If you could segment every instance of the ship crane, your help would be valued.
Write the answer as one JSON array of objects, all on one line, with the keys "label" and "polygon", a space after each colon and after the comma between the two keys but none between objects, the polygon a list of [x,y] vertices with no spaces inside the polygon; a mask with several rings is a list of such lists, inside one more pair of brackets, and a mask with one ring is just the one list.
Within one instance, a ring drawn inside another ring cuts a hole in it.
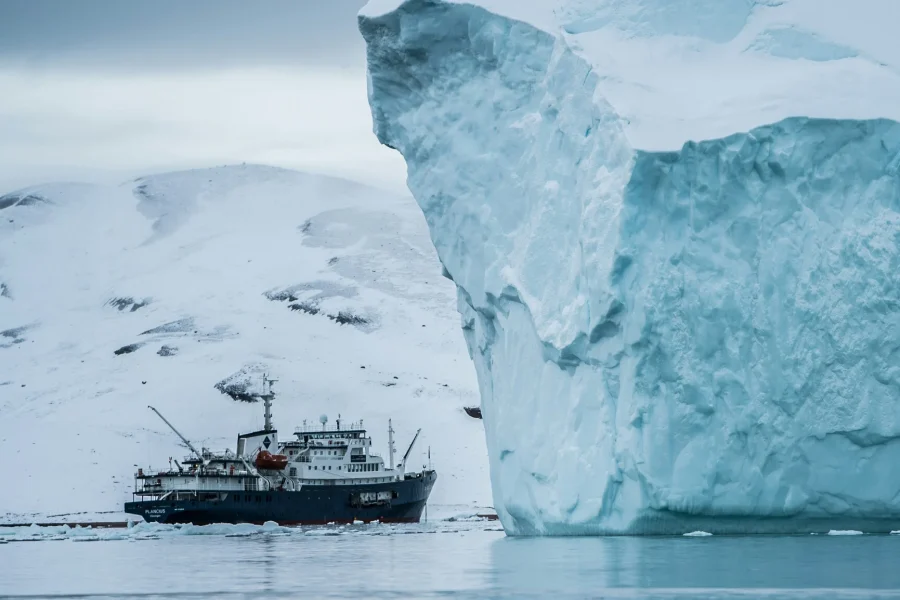
[{"label": "ship crane", "polygon": [[407,460],[421,432],[421,428],[419,428],[413,438],[407,450],[404,455],[402,460],[399,466],[401,477],[405,472]]},{"label": "ship crane", "polygon": [[183,442],[201,462],[202,466],[207,466],[210,461],[204,458],[202,454],[197,449],[155,408],[151,406],[147,406],[156,413],[159,417]]}]

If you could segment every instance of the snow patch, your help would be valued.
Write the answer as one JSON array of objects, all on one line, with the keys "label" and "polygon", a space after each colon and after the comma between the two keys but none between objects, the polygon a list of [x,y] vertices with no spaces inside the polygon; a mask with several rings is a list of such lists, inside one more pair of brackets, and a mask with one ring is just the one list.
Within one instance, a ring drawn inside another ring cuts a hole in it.
[{"label": "snow patch", "polygon": [[851,58],[859,56],[859,52],[855,49],[825,40],[813,33],[796,29],[792,27],[778,27],[761,32],[748,48],[748,51],[762,52],[777,57],[792,59],[803,59],[815,61],[830,61]]}]

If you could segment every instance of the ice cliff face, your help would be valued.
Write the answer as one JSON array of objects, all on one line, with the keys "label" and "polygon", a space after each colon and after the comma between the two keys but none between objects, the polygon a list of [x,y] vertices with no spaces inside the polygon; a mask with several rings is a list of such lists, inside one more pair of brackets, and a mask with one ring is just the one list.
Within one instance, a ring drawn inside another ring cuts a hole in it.
[{"label": "ice cliff face", "polygon": [[[376,134],[383,143],[399,150],[407,160],[410,188],[424,212],[446,273],[457,285],[464,333],[479,379],[496,509],[510,534],[653,533],[693,531],[813,531],[844,527],[876,532],[900,528],[900,285],[900,125],[894,119],[900,112],[900,79],[891,64],[900,50],[878,35],[894,5],[882,0],[863,3],[857,15],[872,26],[866,35],[849,35],[805,0],[705,2],[608,1],[516,4],[487,0],[485,7],[431,0],[369,2],[359,19],[368,47],[370,97]],[[679,4],[681,20],[653,11]],[[843,89],[854,81],[865,89]]]}]

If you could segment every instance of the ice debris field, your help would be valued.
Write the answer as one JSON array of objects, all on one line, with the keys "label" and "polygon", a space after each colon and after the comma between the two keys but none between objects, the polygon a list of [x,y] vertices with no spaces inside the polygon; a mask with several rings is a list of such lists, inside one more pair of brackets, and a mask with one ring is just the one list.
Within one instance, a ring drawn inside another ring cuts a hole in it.
[{"label": "ice debris field", "polygon": [[94,541],[142,541],[184,536],[213,536],[235,538],[267,536],[305,536],[309,537],[324,536],[359,535],[377,536],[457,533],[469,531],[503,531],[497,523],[491,523],[482,518],[473,516],[459,519],[427,522],[414,525],[383,524],[378,522],[366,523],[359,521],[352,524],[332,524],[324,526],[296,527],[283,527],[270,520],[262,525],[248,524],[174,525],[143,522],[130,523],[125,528],[96,528],[88,526],[39,526],[35,524],[21,527],[0,527],[0,544],[17,542],[54,541],[89,542]]},{"label": "ice debris field", "polygon": [[691,533],[890,531],[900,528],[900,169],[900,49],[894,29],[900,18],[900,4],[891,0],[578,0],[512,1],[371,0],[358,17],[367,48],[369,95],[376,136],[406,158],[409,186],[423,212],[446,276],[455,282],[466,342],[478,375],[495,507],[510,534]]}]

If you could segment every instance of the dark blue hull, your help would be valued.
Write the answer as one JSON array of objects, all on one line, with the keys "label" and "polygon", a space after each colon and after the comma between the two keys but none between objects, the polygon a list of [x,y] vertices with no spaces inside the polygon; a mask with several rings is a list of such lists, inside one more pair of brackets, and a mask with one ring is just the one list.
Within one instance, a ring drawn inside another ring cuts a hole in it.
[{"label": "dark blue hull", "polygon": [[[143,517],[146,521],[166,523],[190,523],[198,525],[217,523],[262,523],[272,521],[285,525],[297,525],[378,521],[385,522],[419,522],[437,475],[431,470],[420,477],[413,477],[394,482],[358,485],[303,485],[299,491],[289,491],[227,492],[214,499],[160,500],[143,500],[125,503],[124,512]],[[382,497],[389,496],[376,502],[366,501],[360,498],[380,491]]]}]

